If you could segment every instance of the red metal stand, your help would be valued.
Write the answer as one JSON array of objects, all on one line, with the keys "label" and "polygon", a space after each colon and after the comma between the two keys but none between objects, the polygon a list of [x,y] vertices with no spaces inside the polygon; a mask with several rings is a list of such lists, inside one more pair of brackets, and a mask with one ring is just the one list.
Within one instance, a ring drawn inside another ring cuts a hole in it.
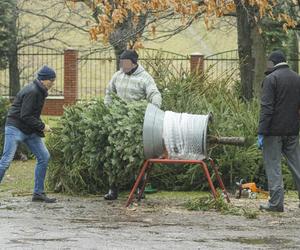
[{"label": "red metal stand", "polygon": [[[214,197],[215,198],[217,197],[217,193],[213,183],[206,163],[202,160],[183,160],[163,159],[149,159],[144,162],[139,174],[131,191],[127,200],[126,207],[128,207],[131,203],[134,197],[135,192],[138,187],[140,182],[144,181],[138,196],[138,200],[140,200],[144,191],[147,180],[149,176],[149,174],[146,175],[146,178],[144,178],[146,172],[150,170],[153,163],[157,163],[172,164],[176,163],[187,164],[199,164],[200,166],[203,170],[211,190]],[[230,201],[229,197],[222,180],[219,174],[218,169],[214,162],[210,157],[209,160],[210,164],[214,171],[218,182],[221,189],[228,203],[230,203]]]}]

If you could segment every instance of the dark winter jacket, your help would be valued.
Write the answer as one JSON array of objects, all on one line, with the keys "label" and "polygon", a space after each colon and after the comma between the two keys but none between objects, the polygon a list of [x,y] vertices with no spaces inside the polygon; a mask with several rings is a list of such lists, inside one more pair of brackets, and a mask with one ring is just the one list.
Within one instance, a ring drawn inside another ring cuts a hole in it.
[{"label": "dark winter jacket", "polygon": [[299,75],[290,69],[286,63],[282,63],[275,66],[268,74],[264,80],[262,86],[261,107],[258,134],[272,136],[295,135],[299,135],[299,119],[300,97],[300,79]]},{"label": "dark winter jacket", "polygon": [[12,105],[9,110],[6,122],[6,126],[12,126],[16,127],[26,134],[30,134],[35,133],[40,136],[44,138],[43,128],[44,130],[45,125],[40,118],[41,112],[46,98],[48,94],[47,90],[38,80],[34,80],[34,81],[23,88],[16,96]]}]

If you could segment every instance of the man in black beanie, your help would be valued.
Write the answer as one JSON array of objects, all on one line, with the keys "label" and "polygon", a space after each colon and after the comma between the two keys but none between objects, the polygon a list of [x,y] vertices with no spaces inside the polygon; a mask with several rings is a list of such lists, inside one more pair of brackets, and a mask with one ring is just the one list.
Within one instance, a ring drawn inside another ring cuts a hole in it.
[{"label": "man in black beanie", "polygon": [[44,132],[48,132],[51,131],[50,127],[42,121],[40,117],[45,100],[48,94],[48,90],[54,85],[56,74],[54,70],[48,66],[44,66],[37,72],[37,78],[31,83],[25,86],[16,96],[8,112],[5,127],[5,139],[3,153],[0,163],[0,184],[12,160],[17,149],[18,144],[21,142],[25,143],[30,150],[35,156],[37,160],[37,163],[35,167],[34,188],[32,199],[32,201],[37,201],[49,203],[56,202],[56,199],[47,197],[44,191],[44,182],[49,159],[50,159],[50,155],[41,137],[44,137]]},{"label": "man in black beanie", "polygon": [[107,106],[111,103],[111,96],[110,96],[112,92],[116,93],[122,99],[126,101],[136,101],[145,99],[149,102],[159,107],[161,106],[161,95],[155,83],[153,78],[145,70],[142,66],[138,64],[138,55],[136,51],[132,50],[125,50],[120,56],[120,70],[115,73],[112,78],[107,89],[104,101]]},{"label": "man in black beanie", "polygon": [[261,106],[258,133],[258,147],[262,149],[264,166],[268,180],[268,187],[270,194],[270,198],[268,203],[260,206],[260,210],[284,212],[284,188],[281,167],[281,154],[286,158],[298,191],[299,200],[300,198],[300,158],[299,135],[299,121],[300,99],[300,79],[299,75],[290,69],[287,63],[283,51],[277,50],[270,54],[267,64],[266,76],[262,85]]},{"label": "man in black beanie", "polygon": [[[122,99],[129,102],[132,101],[144,100],[144,99],[160,108],[162,100],[159,90],[158,90],[153,78],[151,76],[142,66],[138,64],[138,55],[136,51],[132,50],[125,50],[120,56],[120,70],[115,73],[112,78],[106,91],[104,102],[108,106],[112,101],[111,97],[111,93],[115,93]],[[110,188],[108,193],[103,197],[108,200],[113,200],[117,199],[118,195],[118,183],[110,183]]]}]

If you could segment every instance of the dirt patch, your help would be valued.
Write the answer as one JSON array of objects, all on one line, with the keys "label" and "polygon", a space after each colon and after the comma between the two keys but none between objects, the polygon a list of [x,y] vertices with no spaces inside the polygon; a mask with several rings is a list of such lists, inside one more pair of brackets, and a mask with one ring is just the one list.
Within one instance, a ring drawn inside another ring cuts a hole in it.
[{"label": "dirt patch", "polygon": [[[20,162],[13,162],[0,188],[0,249],[139,249],[250,249],[300,249],[299,231],[300,227],[300,212],[296,195],[289,192],[286,196],[285,213],[273,213],[259,212],[255,219],[250,219],[243,215],[224,214],[212,210],[206,211],[188,211],[184,205],[189,199],[204,195],[199,192],[161,192],[149,195],[139,205],[133,206],[128,209],[124,207],[128,193],[122,194],[119,200],[112,202],[103,201],[103,196],[75,197],[53,194],[58,200],[57,204],[31,203],[31,192],[33,184],[34,161]],[[231,198],[232,202],[237,209],[258,211],[259,204],[266,202],[266,199],[238,199]]]},{"label": "dirt patch", "polygon": [[[124,207],[126,199],[124,195],[119,200],[111,202],[104,201],[102,197],[97,196],[91,197],[73,197],[61,195],[55,195],[58,199],[58,203],[54,204],[32,203],[29,196],[12,197],[8,196],[1,198],[0,213],[0,248],[23,249],[146,249],[291,249],[300,249],[299,233],[300,229],[300,212],[297,199],[289,197],[286,201],[286,208],[284,213],[273,213],[259,212],[258,217],[251,220],[242,216],[226,215],[213,211],[188,211],[183,205],[188,196],[169,198],[158,194],[149,196],[138,205],[133,206],[128,209]],[[260,203],[266,200],[231,199],[236,207],[241,207],[257,209]]]}]

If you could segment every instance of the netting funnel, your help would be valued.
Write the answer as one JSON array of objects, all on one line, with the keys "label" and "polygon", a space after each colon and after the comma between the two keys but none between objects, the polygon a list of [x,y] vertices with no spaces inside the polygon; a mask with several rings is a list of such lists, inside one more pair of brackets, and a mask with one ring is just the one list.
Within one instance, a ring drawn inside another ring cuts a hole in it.
[{"label": "netting funnel", "polygon": [[163,153],[164,149],[163,138],[163,130],[164,112],[158,108],[154,105],[149,103],[146,110],[144,118],[143,129],[143,140],[144,154],[146,159],[160,157]]},{"label": "netting funnel", "polygon": [[143,138],[144,154],[146,159],[153,158],[161,158],[167,151],[168,159],[181,159],[202,160],[208,157],[207,154],[207,137],[208,123],[211,115],[198,115],[183,113],[177,113],[169,111],[164,112],[152,104],[148,104],[144,118],[143,131]]}]

